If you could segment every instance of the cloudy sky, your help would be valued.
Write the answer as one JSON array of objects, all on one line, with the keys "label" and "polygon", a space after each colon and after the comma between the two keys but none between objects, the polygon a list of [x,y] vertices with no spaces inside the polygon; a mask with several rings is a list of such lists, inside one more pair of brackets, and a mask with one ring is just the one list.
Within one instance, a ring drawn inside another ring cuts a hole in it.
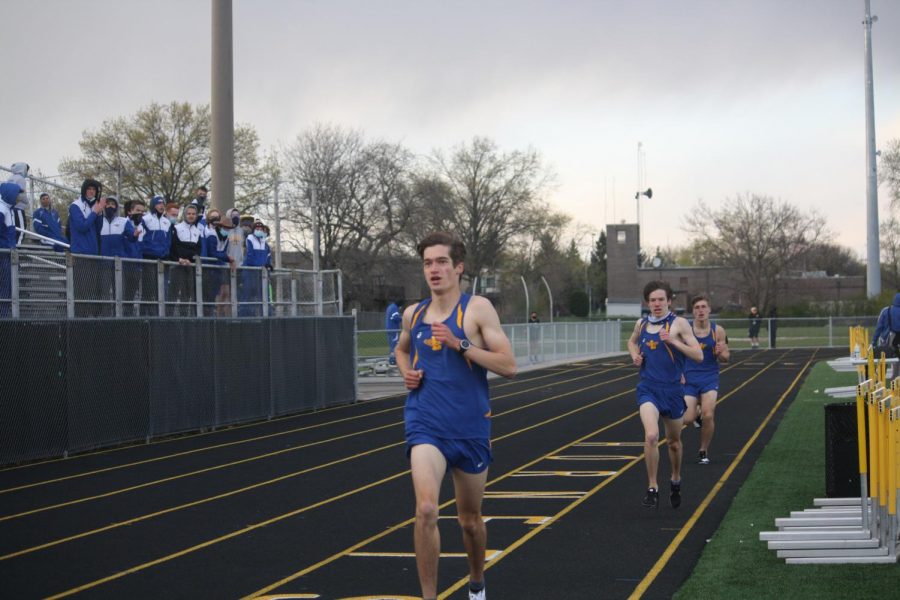
[{"label": "cloudy sky", "polygon": [[[824,214],[838,241],[865,256],[864,0],[234,0],[235,118],[258,129],[264,149],[286,143],[318,121],[358,129],[370,138],[399,141],[422,155],[484,135],[506,150],[536,148],[559,177],[547,201],[580,223],[598,230],[610,221],[636,220],[637,144],[644,144],[647,184],[654,189],[653,200],[642,202],[644,246],[684,244],[683,217],[701,198],[713,206],[739,193],[763,193]],[[77,155],[82,130],[97,128],[105,119],[132,114],[152,102],[210,102],[210,2],[206,0],[0,0],[4,25],[0,43],[5,69],[0,165],[22,161],[53,175],[62,157]],[[900,134],[900,1],[870,0],[878,20],[874,29],[876,135],[879,147]],[[881,214],[887,213],[887,192],[881,189]]]}]

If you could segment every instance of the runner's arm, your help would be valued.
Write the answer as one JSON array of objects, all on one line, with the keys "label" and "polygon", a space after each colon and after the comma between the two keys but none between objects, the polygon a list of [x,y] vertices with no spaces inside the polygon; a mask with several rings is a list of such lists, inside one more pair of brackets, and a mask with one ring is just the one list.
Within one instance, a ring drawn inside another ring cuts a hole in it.
[{"label": "runner's arm", "polygon": [[628,349],[632,359],[632,361],[635,365],[640,366],[642,362],[643,358],[640,352],[639,341],[641,326],[641,321],[639,318],[635,324],[634,329],[627,343]]},{"label": "runner's arm", "polygon": [[[468,359],[478,364],[488,370],[504,377],[511,378],[515,376],[517,368],[515,359],[510,342],[502,328],[496,311],[491,303],[486,299],[476,296],[471,299],[467,314],[473,316],[484,344],[484,348],[473,345],[464,355]],[[456,340],[454,348],[459,351],[459,340]]]},{"label": "runner's arm", "polygon": [[397,366],[404,379],[405,386],[409,389],[415,389],[421,379],[422,371],[416,371],[412,368],[410,359],[411,339],[410,333],[412,318],[415,309],[415,305],[411,305],[403,312],[401,330],[395,351],[395,358]]},{"label": "runner's arm", "polygon": [[688,321],[681,317],[676,317],[671,328],[672,330],[666,342],[670,344],[683,353],[686,357],[700,363],[703,359],[703,353]]},{"label": "runner's arm", "polygon": [[730,358],[730,350],[727,343],[727,336],[724,328],[720,326],[717,326],[716,331],[716,356],[719,361],[725,363],[729,362]]}]

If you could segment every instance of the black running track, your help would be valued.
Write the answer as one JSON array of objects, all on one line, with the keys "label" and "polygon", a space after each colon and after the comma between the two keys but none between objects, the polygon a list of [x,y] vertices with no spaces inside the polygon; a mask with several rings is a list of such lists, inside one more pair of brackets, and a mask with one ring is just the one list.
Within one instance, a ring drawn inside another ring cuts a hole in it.
[{"label": "black running track", "polygon": [[[0,470],[0,598],[246,598],[415,598],[419,592],[412,545],[413,494],[403,444],[402,397],[392,397],[220,431]],[[684,504],[677,510],[670,507],[665,483],[657,511],[640,506],[646,482],[634,392],[637,371],[622,356],[525,372],[514,380],[492,382],[494,458],[483,505],[488,525],[487,597],[501,599],[671,597],[688,575],[813,362],[838,355],[836,350],[735,351],[732,363],[724,367],[710,466],[697,465],[698,430],[685,429]],[[448,477],[442,492],[440,598],[465,598],[466,565]],[[669,461],[661,447],[660,482],[668,480]]]}]

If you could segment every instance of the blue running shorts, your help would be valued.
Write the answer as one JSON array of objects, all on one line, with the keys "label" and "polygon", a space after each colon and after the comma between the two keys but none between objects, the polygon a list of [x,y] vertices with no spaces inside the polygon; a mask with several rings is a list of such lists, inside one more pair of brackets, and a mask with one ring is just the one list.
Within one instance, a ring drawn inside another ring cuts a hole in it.
[{"label": "blue running shorts", "polygon": [[487,469],[492,460],[492,454],[489,439],[452,439],[440,438],[421,433],[413,433],[408,436],[406,453],[409,458],[413,446],[423,444],[433,445],[441,452],[450,468],[455,468],[471,474],[478,474]]},{"label": "blue running shorts", "polygon": [[673,419],[678,419],[682,417],[687,409],[684,399],[684,388],[680,384],[670,385],[641,381],[637,387],[638,406],[646,402],[654,404],[662,417]]},{"label": "blue running shorts", "polygon": [[708,377],[702,377],[692,378],[685,383],[684,388],[684,395],[700,398],[701,394],[710,391],[718,391],[719,383],[719,377],[716,375]]}]

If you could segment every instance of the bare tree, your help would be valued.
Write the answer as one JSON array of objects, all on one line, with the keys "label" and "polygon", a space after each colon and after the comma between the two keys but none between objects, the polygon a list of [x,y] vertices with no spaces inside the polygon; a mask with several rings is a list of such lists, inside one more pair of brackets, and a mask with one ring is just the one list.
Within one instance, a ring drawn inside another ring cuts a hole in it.
[{"label": "bare tree", "polygon": [[749,194],[726,200],[722,208],[713,210],[701,200],[686,220],[684,229],[695,238],[693,242],[703,248],[702,255],[719,257],[719,264],[739,268],[741,276],[735,284],[739,291],[746,295],[751,304],[767,308],[777,302],[777,280],[790,266],[800,261],[817,243],[828,241],[830,237],[823,218],[814,213],[808,215],[787,203],[764,196]]},{"label": "bare tree", "polygon": [[893,139],[887,142],[887,150],[882,152],[881,163],[879,170],[879,178],[881,183],[887,183],[891,196],[891,205],[892,209],[896,209],[900,208],[900,139]]},{"label": "bare tree", "polygon": [[471,143],[457,146],[449,157],[437,150],[432,157],[433,178],[441,182],[444,195],[430,199],[436,204],[435,211],[446,219],[446,229],[453,231],[466,243],[468,252],[466,268],[469,277],[477,276],[483,269],[496,267],[509,243],[517,237],[536,232],[546,221],[549,212],[541,198],[553,182],[553,174],[542,164],[539,154],[533,150],[502,153],[492,140],[476,137]]},{"label": "bare tree", "polygon": [[[159,194],[170,200],[182,203],[189,201],[196,187],[210,183],[210,114],[208,105],[192,107],[189,103],[173,102],[167,105],[152,104],[129,117],[121,117],[104,121],[97,131],[84,131],[79,145],[83,156],[64,159],[59,166],[69,184],[77,188],[85,177],[92,176],[101,179],[108,190],[114,190],[117,177],[121,180],[122,190],[115,190],[126,199],[145,198]],[[252,127],[239,125],[235,127],[235,203],[241,209],[252,210],[264,203],[271,186],[271,178],[265,174],[266,162],[261,160],[258,153],[258,136]]]}]

